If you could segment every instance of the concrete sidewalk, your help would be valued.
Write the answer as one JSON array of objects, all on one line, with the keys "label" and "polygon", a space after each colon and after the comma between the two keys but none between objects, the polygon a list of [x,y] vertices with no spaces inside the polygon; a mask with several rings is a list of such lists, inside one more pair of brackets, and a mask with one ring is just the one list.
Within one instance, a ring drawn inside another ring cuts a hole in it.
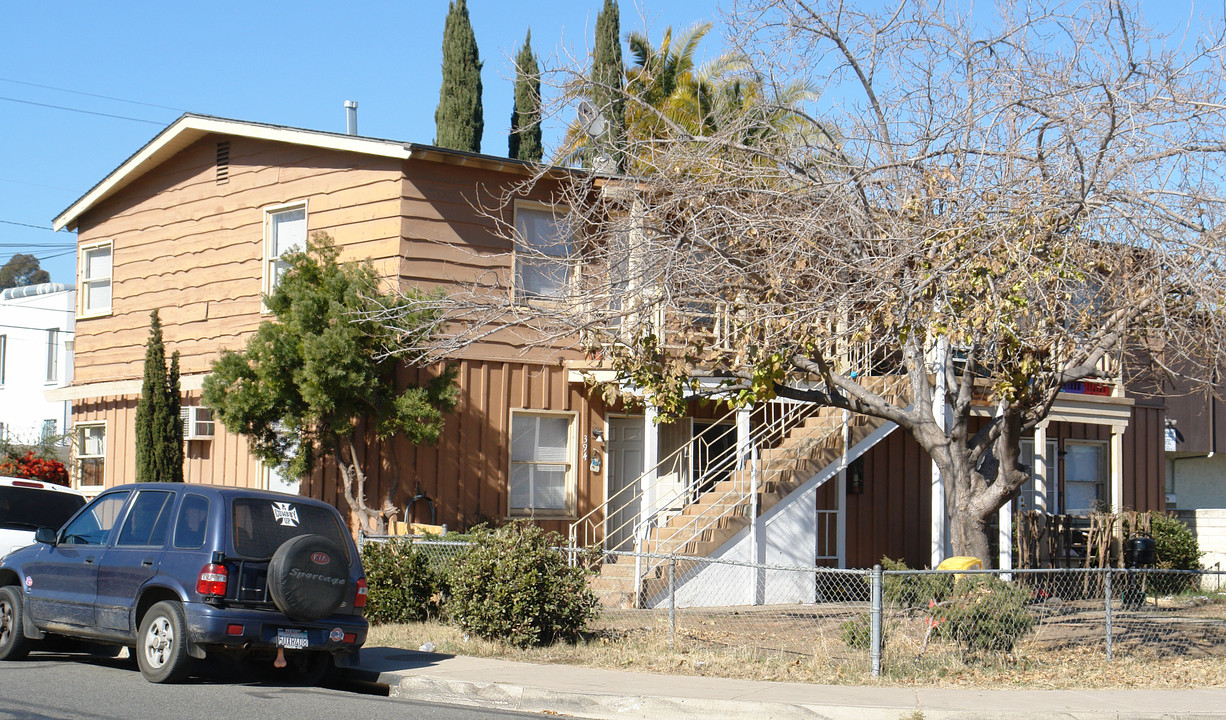
[{"label": "concrete sidewalk", "polygon": [[670,676],[559,665],[543,665],[377,647],[363,648],[361,675],[389,686],[390,696],[450,704],[533,712],[547,712],[583,718],[629,720],[751,718],[776,719],[883,720],[1056,719],[1117,720],[1226,718],[1226,689],[1152,690],[989,690],[812,685],[687,676]]}]

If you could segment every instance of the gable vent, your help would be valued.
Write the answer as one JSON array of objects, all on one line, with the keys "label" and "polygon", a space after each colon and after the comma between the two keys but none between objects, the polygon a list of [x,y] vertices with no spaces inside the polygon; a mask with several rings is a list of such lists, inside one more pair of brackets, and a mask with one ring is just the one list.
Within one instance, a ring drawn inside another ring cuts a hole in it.
[{"label": "gable vent", "polygon": [[228,182],[230,145],[230,141],[222,141],[217,143],[216,158],[216,184],[224,184]]}]

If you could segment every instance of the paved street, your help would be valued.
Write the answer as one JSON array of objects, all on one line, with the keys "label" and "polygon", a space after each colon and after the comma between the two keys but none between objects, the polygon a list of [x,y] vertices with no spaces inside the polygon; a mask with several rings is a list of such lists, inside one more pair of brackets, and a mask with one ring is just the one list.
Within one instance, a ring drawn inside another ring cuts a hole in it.
[{"label": "paved street", "polygon": [[469,718],[496,720],[541,716],[386,697],[368,694],[377,688],[358,684],[345,684],[327,688],[292,687],[237,676],[223,667],[215,667],[181,685],[153,685],[144,680],[133,663],[125,659],[102,659],[85,656],[33,653],[28,660],[0,665],[0,720],[118,720],[174,718],[178,719],[241,720],[265,718],[279,720],[320,718],[375,720],[464,720]]}]

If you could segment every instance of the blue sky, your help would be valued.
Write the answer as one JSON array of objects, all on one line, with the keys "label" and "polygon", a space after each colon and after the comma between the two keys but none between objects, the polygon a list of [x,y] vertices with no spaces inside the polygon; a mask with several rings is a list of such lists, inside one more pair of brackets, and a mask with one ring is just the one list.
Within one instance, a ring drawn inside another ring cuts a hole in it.
[{"label": "blue sky", "polygon": [[[221,0],[176,2],[47,0],[43,3],[6,3],[4,15],[8,32],[0,54],[0,263],[17,251],[38,255],[55,282],[75,282],[74,235],[49,231],[51,220],[184,111],[322,130],[344,131],[344,100],[359,101],[359,129],[362,135],[425,143],[432,142],[440,76],[440,46],[447,0],[324,2],[313,0],[282,2]],[[470,14],[483,61],[485,129],[482,151],[504,155],[512,98],[511,61],[531,24],[534,50],[544,59],[587,55],[600,0],[469,0]],[[646,29],[656,43],[666,26],[684,28],[703,20],[717,20],[717,0],[620,0],[623,32]],[[1205,9],[1221,17],[1222,6],[1188,0],[1149,0],[1142,5],[1149,18],[1170,29]],[[717,28],[704,43],[700,57],[711,58],[721,50]],[[558,135],[557,124],[546,127],[547,152]]]},{"label": "blue sky", "polygon": [[[74,234],[50,232],[51,220],[184,111],[343,133],[345,99],[359,101],[359,132],[364,135],[423,143],[432,143],[440,77],[441,38],[447,0],[356,2],[238,2],[231,0],[174,3],[131,0],[112,2],[50,0],[44,3],[5,3],[6,38],[0,53],[0,264],[17,251],[35,254],[57,282],[75,282]],[[468,0],[469,10],[483,63],[484,152],[505,155],[512,98],[511,62],[531,24],[534,50],[544,59],[567,52],[587,54],[601,0],[539,0],[527,3],[502,0]],[[668,26],[683,27],[716,17],[716,0],[620,0],[623,32],[647,28],[654,39]],[[708,53],[720,49],[714,33],[704,45]],[[547,149],[556,130],[547,127]]]}]

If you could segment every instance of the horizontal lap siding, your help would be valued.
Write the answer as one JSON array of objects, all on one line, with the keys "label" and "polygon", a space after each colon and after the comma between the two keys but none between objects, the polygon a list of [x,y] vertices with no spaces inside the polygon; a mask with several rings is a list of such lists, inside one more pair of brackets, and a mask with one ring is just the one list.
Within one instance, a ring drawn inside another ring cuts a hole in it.
[{"label": "horizontal lap siding", "polygon": [[[510,303],[513,264],[512,245],[505,236],[514,217],[512,205],[502,206],[501,194],[522,178],[479,168],[438,163],[409,161],[405,163],[400,203],[403,220],[400,271],[402,286],[467,293],[472,291],[501,303]],[[460,357],[476,360],[489,359],[538,363],[556,363],[560,358],[582,358],[575,338],[554,343],[549,347],[527,347],[534,343],[525,328],[492,333],[461,352]],[[533,201],[548,201],[550,185],[543,183],[532,191]]]},{"label": "horizontal lap siding", "polygon": [[395,271],[400,229],[399,209],[400,165],[395,160],[231,137],[229,182],[219,185],[215,181],[215,136],[197,142],[82,217],[79,236],[81,244],[113,240],[113,313],[107,317],[78,320],[76,340],[76,383],[139,378],[151,309],[162,309],[167,351],[179,350],[184,374],[207,371],[220,348],[241,348],[250,332],[266,317],[260,313],[265,206],[307,200],[309,233],[326,232],[343,247],[342,259],[371,257],[383,271]]}]

